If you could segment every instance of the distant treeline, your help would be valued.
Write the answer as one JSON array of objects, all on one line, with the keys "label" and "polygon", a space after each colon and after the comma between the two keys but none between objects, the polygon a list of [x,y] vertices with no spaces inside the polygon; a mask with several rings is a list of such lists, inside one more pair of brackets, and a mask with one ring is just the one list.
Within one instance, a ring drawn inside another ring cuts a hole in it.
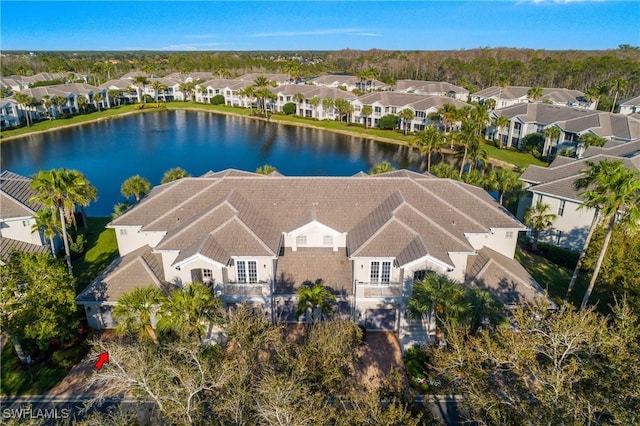
[{"label": "distant treeline", "polygon": [[613,79],[624,79],[628,83],[619,95],[623,97],[640,94],[640,48],[622,44],[619,49],[599,51],[554,51],[508,48],[485,48],[451,51],[399,51],[373,50],[366,51],[344,50],[329,52],[310,51],[284,52],[157,52],[147,51],[125,52],[3,52],[2,73],[5,77],[12,74],[29,75],[41,72],[76,72],[89,75],[91,84],[99,84],[110,78],[116,78],[133,70],[143,70],[159,77],[174,72],[208,71],[220,76],[235,77],[248,72],[293,72],[302,77],[310,77],[330,72],[357,74],[373,70],[378,79],[388,82],[401,79],[444,81],[463,86],[472,92],[491,86],[502,80],[511,85],[551,87],[562,87],[579,90],[598,89],[606,95]]}]

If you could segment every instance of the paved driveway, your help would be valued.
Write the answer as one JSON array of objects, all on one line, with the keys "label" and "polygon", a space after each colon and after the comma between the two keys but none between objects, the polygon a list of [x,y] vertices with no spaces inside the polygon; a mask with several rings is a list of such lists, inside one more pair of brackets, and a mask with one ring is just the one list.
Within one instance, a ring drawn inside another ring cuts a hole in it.
[{"label": "paved driveway", "polygon": [[359,350],[360,359],[357,370],[357,374],[362,382],[369,386],[376,387],[380,384],[381,379],[387,378],[392,369],[398,370],[401,374],[405,374],[404,364],[402,358],[402,354],[398,338],[394,332],[374,332],[368,331],[365,344]]}]

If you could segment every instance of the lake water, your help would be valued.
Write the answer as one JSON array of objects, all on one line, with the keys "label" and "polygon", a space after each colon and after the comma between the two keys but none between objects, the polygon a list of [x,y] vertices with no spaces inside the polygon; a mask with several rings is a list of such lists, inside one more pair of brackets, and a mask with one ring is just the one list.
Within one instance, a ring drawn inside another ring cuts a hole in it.
[{"label": "lake water", "polygon": [[367,171],[375,164],[385,160],[391,162],[396,168],[423,169],[424,163],[415,153],[405,147],[382,143],[366,139],[317,130],[204,112],[184,111],[163,111],[143,114],[137,114],[26,137],[3,143],[0,148],[0,168],[29,176],[41,170],[64,167],[81,170],[98,190],[98,200],[87,209],[89,214],[95,216],[109,216],[115,204],[123,200],[119,187],[125,179],[136,174],[142,175],[154,185],[159,184],[163,173],[168,169],[179,166],[194,176],[230,168],[252,171],[264,164],[274,165],[285,176],[349,176],[361,171]]}]

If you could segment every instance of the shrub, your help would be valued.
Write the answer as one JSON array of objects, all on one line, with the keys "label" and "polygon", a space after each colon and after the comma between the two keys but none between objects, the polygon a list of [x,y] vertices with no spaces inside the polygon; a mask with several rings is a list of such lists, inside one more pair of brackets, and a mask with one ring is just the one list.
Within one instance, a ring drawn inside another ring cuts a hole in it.
[{"label": "shrub", "polygon": [[82,234],[78,234],[75,238],[75,240],[70,244],[70,248],[74,253],[79,254],[83,253],[86,245],[86,237]]},{"label": "shrub", "polygon": [[397,128],[398,126],[398,117],[394,115],[387,115],[382,117],[381,117],[378,122],[378,126],[380,129],[387,130],[393,130]]},{"label": "shrub", "polygon": [[224,105],[225,103],[225,99],[223,95],[219,94],[210,99],[210,103],[213,105]]},{"label": "shrub", "polygon": [[543,257],[560,266],[570,269],[574,269],[577,263],[580,254],[571,250],[546,243],[538,243],[538,249]]},{"label": "shrub", "polygon": [[51,358],[51,362],[59,367],[68,369],[79,363],[85,357],[89,350],[89,343],[85,340],[79,344],[73,347],[69,348],[62,348],[57,350],[52,354]]},{"label": "shrub", "polygon": [[284,114],[288,115],[295,114],[296,112],[296,104],[289,102],[291,103],[287,103],[283,106],[283,110]]},{"label": "shrub", "polygon": [[544,145],[545,139],[543,135],[536,133],[531,134],[527,135],[523,138],[521,142],[521,146],[523,150],[532,154],[535,156],[540,156],[542,152]]}]

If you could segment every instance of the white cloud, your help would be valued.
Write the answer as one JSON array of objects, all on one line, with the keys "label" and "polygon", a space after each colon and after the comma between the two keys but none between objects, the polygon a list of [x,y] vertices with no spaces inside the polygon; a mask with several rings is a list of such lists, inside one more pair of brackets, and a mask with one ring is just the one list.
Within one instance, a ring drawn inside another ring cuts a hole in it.
[{"label": "white cloud", "polygon": [[379,34],[373,33],[365,33],[362,29],[346,28],[341,29],[323,29],[303,31],[293,31],[271,32],[257,33],[249,35],[249,37],[254,37],[258,38],[267,37],[290,37],[303,36],[326,35],[333,35],[346,34],[364,36],[379,36]]}]

